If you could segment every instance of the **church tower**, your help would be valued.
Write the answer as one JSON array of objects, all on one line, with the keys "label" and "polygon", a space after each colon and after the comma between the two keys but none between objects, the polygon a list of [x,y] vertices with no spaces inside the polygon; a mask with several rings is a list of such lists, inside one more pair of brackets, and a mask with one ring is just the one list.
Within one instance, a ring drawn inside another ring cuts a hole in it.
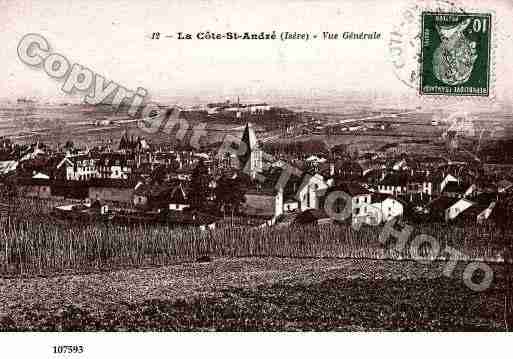
[{"label": "church tower", "polygon": [[240,149],[243,154],[239,156],[240,165],[243,170],[253,178],[254,178],[256,174],[262,171],[262,152],[258,145],[258,144],[255,132],[251,123],[247,123],[242,136],[241,141]]},{"label": "church tower", "polygon": [[128,131],[129,130],[125,129],[124,133],[119,143],[118,149],[121,150],[125,150],[127,149],[129,144]]}]

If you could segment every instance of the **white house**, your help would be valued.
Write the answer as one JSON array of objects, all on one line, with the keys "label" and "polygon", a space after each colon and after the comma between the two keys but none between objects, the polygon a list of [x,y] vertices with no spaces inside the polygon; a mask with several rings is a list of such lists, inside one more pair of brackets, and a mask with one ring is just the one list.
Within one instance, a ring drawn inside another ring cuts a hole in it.
[{"label": "white house", "polygon": [[450,174],[447,174],[442,180],[440,184],[439,191],[442,192],[448,183],[453,182],[457,183],[460,181],[456,177]]},{"label": "white house", "polygon": [[442,219],[447,222],[454,219],[467,209],[473,206],[475,203],[465,198],[461,198],[439,197],[430,203],[431,213],[436,217]]},{"label": "white house", "polygon": [[499,193],[503,193],[509,190],[509,189],[513,188],[513,184],[512,182],[505,179],[498,182],[497,183],[497,190]]},{"label": "white house", "polygon": [[392,168],[394,171],[398,171],[405,170],[409,168],[407,163],[406,159],[402,159],[398,161],[397,160],[394,164],[393,162]]},{"label": "white house", "polygon": [[107,179],[128,179],[128,178],[132,172],[132,170],[135,165],[134,159],[129,156],[119,153],[109,154],[103,155],[100,159],[97,164],[97,177]]},{"label": "white house", "polygon": [[32,179],[49,180],[50,178],[50,176],[44,173],[40,172],[33,171]]},{"label": "white house", "polygon": [[301,212],[307,209],[314,209],[319,208],[319,198],[320,194],[325,192],[324,191],[329,187],[324,180],[323,176],[317,173],[312,175],[307,173],[301,178],[301,183],[296,193],[296,198],[299,202]]},{"label": "white house", "polygon": [[468,197],[473,194],[476,190],[477,186],[473,184],[470,185],[468,184],[449,182],[445,187],[442,193],[446,196],[451,197],[460,198],[464,197]]},{"label": "white house", "polygon": [[429,196],[429,197],[433,195],[433,190],[434,186],[431,178],[427,173],[426,175],[422,174],[413,174],[408,180],[407,187],[407,191],[408,195],[412,195],[419,194],[422,196]]},{"label": "white house", "polygon": [[179,185],[175,186],[172,191],[170,195],[169,204],[169,209],[172,210],[176,210],[181,211],[190,206],[188,201],[187,196],[183,187],[180,183]]},{"label": "white house", "polygon": [[404,207],[402,203],[398,200],[392,197],[386,195],[378,194],[372,194],[372,202],[371,206],[376,210],[370,211],[371,215],[375,215],[373,223],[377,224],[386,222],[396,217],[402,216],[404,212]]},{"label": "white house", "polygon": [[11,160],[9,161],[0,161],[0,174],[7,174],[15,171],[18,165],[18,161]]},{"label": "white house", "polygon": [[[337,214],[350,215],[352,223],[371,223],[375,216],[374,209],[371,205],[371,193],[356,182],[346,182],[338,186],[331,188],[326,197],[326,201],[325,206],[328,211],[332,211]],[[332,195],[337,192],[341,195]],[[334,201],[331,203],[327,201]],[[341,217],[340,219],[346,219]]]},{"label": "white house", "polygon": [[80,155],[76,156],[67,156],[62,159],[57,165],[57,170],[63,170],[64,175],[66,180],[77,181],[83,181],[91,179],[97,177],[96,160],[88,156]]}]

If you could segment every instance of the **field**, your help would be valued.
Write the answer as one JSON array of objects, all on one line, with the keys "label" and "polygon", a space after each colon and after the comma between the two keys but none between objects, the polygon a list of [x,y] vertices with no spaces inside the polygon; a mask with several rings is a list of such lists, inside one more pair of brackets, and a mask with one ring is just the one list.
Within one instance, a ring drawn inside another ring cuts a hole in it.
[{"label": "field", "polygon": [[122,268],[135,268],[148,265],[159,266],[194,261],[203,257],[227,257],[232,258],[251,257],[376,259],[409,260],[414,254],[409,245],[414,238],[421,234],[434,237],[441,248],[439,254],[429,254],[430,245],[419,248],[421,257],[428,260],[450,260],[450,255],[445,249],[453,248],[461,252],[467,260],[502,262],[504,258],[503,253],[507,239],[492,226],[472,225],[461,227],[442,224],[419,225],[414,227],[407,244],[399,251],[395,250],[393,237],[387,236],[385,241],[380,241],[379,235],[384,232],[384,227],[363,226],[357,230],[347,225],[299,226],[280,226],[259,228],[249,227],[226,227],[205,231],[189,227],[177,228],[161,225],[138,225],[128,226],[105,223],[86,223],[56,222],[49,213],[53,202],[30,200],[19,200],[9,217],[0,221],[0,272],[5,275],[47,275],[52,273],[75,272],[84,273],[99,270],[112,270]]},{"label": "field", "polygon": [[[10,104],[0,103],[0,135],[10,137],[17,142],[32,143],[38,141],[57,146],[65,143],[69,140],[83,147],[112,144],[115,148],[126,129],[130,135],[144,137],[154,144],[173,144],[182,145],[189,144],[194,134],[200,145],[205,147],[218,146],[228,134],[239,138],[242,134],[244,123],[212,118],[204,119],[193,117],[181,123],[180,131],[187,125],[187,130],[184,137],[177,138],[178,127],[161,132],[153,128],[149,130],[139,128],[136,122],[124,110],[114,111],[110,106],[104,106],[33,104]],[[342,144],[350,145],[352,150],[356,149],[360,152],[373,151],[385,145],[392,145],[400,146],[400,150],[416,153],[438,153],[446,148],[439,144],[442,133],[450,127],[450,121],[441,122],[439,126],[432,126],[431,121],[434,117],[447,119],[451,113],[440,111],[424,111],[390,110],[384,109],[370,110],[345,107],[337,112],[330,112],[331,105],[327,104],[308,114],[315,120],[325,124],[335,124],[340,121],[355,120],[363,121],[369,127],[377,122],[388,123],[391,127],[386,130],[371,130],[340,135],[314,135],[303,131],[310,131],[307,122],[298,121],[296,131],[292,134],[286,134],[281,131],[282,124],[277,121],[271,122],[276,125],[275,130],[264,130],[264,124],[257,119],[253,121],[256,127],[258,139],[263,143],[287,143],[292,141],[323,140],[330,147]],[[487,136],[480,132],[484,129],[493,130],[493,136],[499,138],[508,132],[505,128],[506,115],[500,112],[492,114],[474,114],[472,119],[476,134],[467,140],[475,141],[479,138],[486,140]],[[415,143],[416,140],[431,140],[426,144]],[[299,117],[306,121],[307,115]],[[101,126],[98,121],[106,121]]]},{"label": "field", "polygon": [[132,331],[171,331],[175,330],[230,331],[279,331],[312,330],[367,331],[376,330],[435,331],[454,330],[459,331],[504,330],[503,315],[503,266],[493,266],[495,278],[492,286],[484,292],[473,292],[462,283],[460,265],[451,278],[443,277],[442,272],[446,264],[437,261],[426,265],[410,261],[318,259],[254,258],[227,259],[218,258],[208,263],[191,263],[155,268],[146,268],[79,275],[72,275],[0,280],[0,329],[5,330],[81,331],[85,330]]},{"label": "field", "polygon": [[[442,248],[452,247],[462,252],[467,258],[459,262],[448,277],[442,273],[451,264],[444,252],[437,258],[423,257],[427,262],[414,261],[408,248],[398,253],[377,240],[382,227],[362,227],[357,231],[345,225],[329,225],[318,227],[229,228],[206,231],[160,226],[125,226],[101,224],[54,223],[48,213],[56,201],[19,199],[9,218],[0,221],[0,330],[11,331],[41,330],[46,331],[95,331],[200,330],[204,331],[293,330],[415,330],[505,330],[503,315],[505,286],[503,255],[505,239],[490,227],[449,227],[442,225],[418,226],[410,238],[422,233],[434,236]],[[488,261],[493,271],[491,286],[482,292],[474,292],[465,285],[462,273],[469,260]]]}]

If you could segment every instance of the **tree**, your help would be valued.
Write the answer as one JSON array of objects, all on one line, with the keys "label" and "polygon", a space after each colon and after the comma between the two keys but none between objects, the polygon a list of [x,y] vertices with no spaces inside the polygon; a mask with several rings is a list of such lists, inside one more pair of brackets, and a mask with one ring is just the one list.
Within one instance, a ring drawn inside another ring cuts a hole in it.
[{"label": "tree", "polygon": [[2,189],[2,196],[7,202],[7,217],[9,221],[11,221],[17,204],[18,197],[22,195],[20,188],[18,184],[18,178],[14,175],[8,175],[4,181],[4,185]]},{"label": "tree", "polygon": [[223,176],[219,180],[215,191],[216,203],[217,208],[224,214],[229,211],[230,211],[233,218],[234,213],[239,211],[241,205],[245,200],[245,192],[242,185],[241,181],[237,178],[234,179]]},{"label": "tree", "polygon": [[192,174],[190,189],[188,197],[192,209],[199,209],[206,206],[208,202],[209,195],[210,189],[209,190],[210,177],[208,169],[201,158]]}]

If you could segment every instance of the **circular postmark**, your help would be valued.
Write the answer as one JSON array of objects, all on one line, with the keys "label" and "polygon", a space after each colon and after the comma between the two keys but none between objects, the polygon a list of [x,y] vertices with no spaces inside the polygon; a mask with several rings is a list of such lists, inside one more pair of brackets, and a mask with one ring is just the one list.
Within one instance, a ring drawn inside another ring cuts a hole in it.
[{"label": "circular postmark", "polygon": [[456,2],[449,0],[418,0],[412,4],[400,10],[399,22],[395,23],[392,30],[389,35],[388,50],[395,76],[402,82],[409,87],[417,89],[419,85],[420,76],[421,46],[421,33],[422,29],[421,18],[422,11],[428,10],[442,12],[465,12]]}]

